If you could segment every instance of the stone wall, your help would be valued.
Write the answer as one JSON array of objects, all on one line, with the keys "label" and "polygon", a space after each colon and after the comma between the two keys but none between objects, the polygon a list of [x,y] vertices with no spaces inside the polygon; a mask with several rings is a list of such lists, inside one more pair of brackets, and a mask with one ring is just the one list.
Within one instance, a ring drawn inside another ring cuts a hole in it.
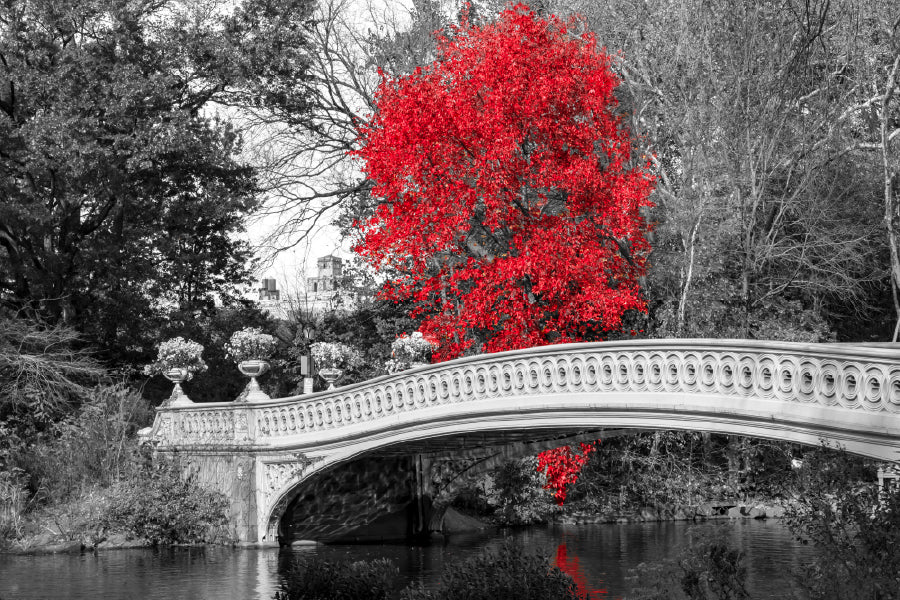
[{"label": "stone wall", "polygon": [[173,454],[184,466],[185,475],[193,475],[196,479],[197,483],[208,489],[223,493],[230,502],[228,517],[231,537],[240,542],[257,542],[257,508],[253,482],[255,477],[253,456],[247,452],[232,453],[198,452],[179,451]]}]

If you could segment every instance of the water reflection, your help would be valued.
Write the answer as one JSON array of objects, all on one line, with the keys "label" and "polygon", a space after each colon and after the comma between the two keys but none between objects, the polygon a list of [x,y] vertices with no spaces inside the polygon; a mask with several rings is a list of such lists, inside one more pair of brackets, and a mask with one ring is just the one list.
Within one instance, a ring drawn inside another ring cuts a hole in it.
[{"label": "water reflection", "polygon": [[590,594],[592,598],[608,598],[609,594],[606,588],[599,588],[588,583],[587,577],[584,571],[581,567],[579,558],[576,556],[569,557],[566,543],[562,543],[558,545],[554,564],[563,572],[569,575],[574,581],[582,593],[586,592]]},{"label": "water reflection", "polygon": [[244,550],[218,547],[142,549],[115,550],[77,555],[25,556],[0,556],[0,597],[4,600],[23,600],[119,598],[133,600],[207,600],[232,599],[236,600],[271,599],[279,585],[277,551]]},{"label": "water reflection", "polygon": [[[519,542],[530,551],[542,554],[598,598],[621,599],[629,590],[625,578],[638,563],[659,561],[667,557],[677,557],[687,543],[689,532],[713,528],[715,523],[693,527],[684,523],[652,523],[627,525],[557,526],[516,531],[483,533],[450,537],[447,544],[424,547],[401,545],[328,546],[297,547],[282,551],[274,549],[257,550],[214,547],[108,551],[78,555],[24,556],[0,555],[0,597],[4,600],[41,600],[61,598],[88,600],[99,598],[142,600],[271,600],[292,560],[298,555],[318,554],[327,559],[368,560],[388,557],[401,570],[396,589],[417,581],[434,590],[445,564],[462,560],[486,548],[498,549],[509,537]],[[727,535],[746,551],[749,568],[747,585],[757,599],[783,598],[790,581],[789,569],[811,555],[811,549],[799,546],[778,522],[744,522],[727,523]]]}]

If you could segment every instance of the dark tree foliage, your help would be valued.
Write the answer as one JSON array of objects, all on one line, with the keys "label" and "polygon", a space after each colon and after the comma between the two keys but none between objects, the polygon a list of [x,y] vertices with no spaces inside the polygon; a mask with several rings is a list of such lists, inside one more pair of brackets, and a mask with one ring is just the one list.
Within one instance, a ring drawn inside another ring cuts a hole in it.
[{"label": "dark tree foliage", "polygon": [[88,0],[11,0],[0,5],[0,303],[51,322],[72,325],[120,360],[124,353],[148,344],[141,338],[172,310],[208,312],[216,297],[228,299],[248,276],[249,247],[237,238],[244,216],[257,205],[255,173],[238,162],[239,138],[231,127],[213,115],[211,106],[248,107],[301,114],[306,109],[303,81],[307,62],[303,27],[311,9],[309,0],[249,0],[238,2]]}]

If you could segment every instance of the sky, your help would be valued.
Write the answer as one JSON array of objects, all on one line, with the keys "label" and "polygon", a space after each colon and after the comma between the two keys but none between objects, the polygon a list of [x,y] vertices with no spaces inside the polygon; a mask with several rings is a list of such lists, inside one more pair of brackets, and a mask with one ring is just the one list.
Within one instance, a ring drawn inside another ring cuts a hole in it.
[{"label": "sky", "polygon": [[[316,274],[316,260],[320,257],[333,254],[347,260],[351,259],[350,242],[342,240],[338,229],[326,224],[315,229],[310,236],[288,249],[280,252],[271,260],[265,260],[255,274],[257,279],[275,278],[283,294],[294,295],[302,286],[303,277]],[[388,30],[402,25],[408,18],[413,4],[412,0],[323,0],[318,6],[318,11],[336,10],[343,25],[356,32],[364,32],[382,28],[388,22]],[[246,238],[260,257],[272,257],[272,235],[279,227],[279,215],[258,215],[250,219]],[[255,132],[250,134],[253,139],[245,139],[245,147],[251,147],[256,143],[263,153],[272,151],[278,143],[275,136]],[[315,190],[317,184],[306,179],[304,183]],[[296,240],[279,240],[279,246]],[[326,218],[322,222],[327,223],[332,219]],[[312,160],[308,155],[306,161]],[[362,104],[360,110],[366,107]]]},{"label": "sky", "polygon": [[[271,260],[267,260],[256,272],[256,279],[273,278],[277,280],[278,288],[290,295],[303,288],[303,276],[315,275],[317,258],[331,254],[337,255],[347,261],[353,258],[350,241],[342,240],[338,229],[326,224],[315,229],[310,236],[288,249],[280,252]],[[321,12],[331,10],[339,14],[341,24],[349,30],[359,33],[403,28],[413,9],[413,0],[322,0],[316,9]],[[280,215],[254,216],[248,225],[247,239],[260,257],[270,257],[272,244],[270,237],[278,228]],[[279,144],[264,133],[260,138],[245,140],[247,147],[255,143],[265,152],[273,150],[273,144]],[[315,181],[304,180],[312,189],[316,187]],[[295,240],[279,240],[280,245]],[[365,104],[360,104],[360,111],[366,111]],[[446,5],[453,6],[456,2],[450,1]],[[323,223],[331,222],[329,218],[324,218]],[[378,80],[373,68],[372,77]],[[306,156],[305,161],[311,161],[310,157]],[[329,176],[322,175],[323,181]]]},{"label": "sky", "polygon": [[[261,267],[256,273],[256,279],[273,278],[277,280],[277,287],[282,291],[282,295],[297,296],[303,285],[303,277],[315,275],[317,258],[331,254],[336,255],[346,260],[352,258],[353,254],[350,250],[349,243],[343,242],[337,229],[329,225],[318,228],[311,236],[290,249],[280,252],[272,262]],[[267,240],[277,225],[276,217],[267,217],[253,222],[248,229],[247,238],[253,247],[258,249],[257,255],[266,255]]]}]

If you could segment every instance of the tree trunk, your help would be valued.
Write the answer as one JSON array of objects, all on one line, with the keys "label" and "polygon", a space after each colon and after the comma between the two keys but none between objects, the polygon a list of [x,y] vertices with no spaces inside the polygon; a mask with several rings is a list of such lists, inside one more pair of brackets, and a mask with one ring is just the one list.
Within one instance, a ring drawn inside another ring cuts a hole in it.
[{"label": "tree trunk", "polygon": [[676,325],[676,336],[683,336],[686,304],[693,276],[694,265],[696,244],[696,240],[702,218],[702,211],[698,216],[692,228],[688,245],[688,262],[686,272],[683,277],[682,286],[682,291],[679,303]]},{"label": "tree trunk", "polygon": [[887,81],[880,112],[880,127],[883,175],[884,197],[884,221],[888,238],[888,243],[890,252],[891,284],[897,321],[893,334],[892,341],[897,343],[900,330],[900,301],[898,301],[898,288],[900,288],[900,256],[898,256],[898,239],[895,223],[897,216],[897,209],[893,187],[893,183],[896,176],[891,164],[891,153],[890,106],[897,83],[898,71],[900,67],[900,54],[895,59]]}]

